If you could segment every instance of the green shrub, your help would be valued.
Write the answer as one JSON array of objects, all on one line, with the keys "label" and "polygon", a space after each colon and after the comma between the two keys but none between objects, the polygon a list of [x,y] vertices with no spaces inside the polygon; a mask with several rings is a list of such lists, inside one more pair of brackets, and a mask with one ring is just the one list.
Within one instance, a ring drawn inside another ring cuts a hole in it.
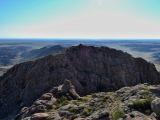
[{"label": "green shrub", "polygon": [[85,107],[86,106],[81,106],[81,109],[84,109]]},{"label": "green shrub", "polygon": [[147,97],[145,101],[136,100],[138,101],[133,101],[134,106],[138,109],[145,109],[143,110],[147,109],[151,109],[151,103],[153,100],[153,98],[152,97],[148,97],[148,99]]},{"label": "green shrub", "polygon": [[66,93],[66,96],[69,96],[69,93]]},{"label": "green shrub", "polygon": [[61,103],[63,105],[61,106],[66,105],[69,103],[69,102],[70,101],[66,100]]},{"label": "green shrub", "polygon": [[114,92],[110,92],[109,95],[113,96],[114,94]]},{"label": "green shrub", "polygon": [[148,109],[144,111],[146,112],[145,113],[148,115],[149,115],[153,112],[149,109]]},{"label": "green shrub", "polygon": [[77,114],[73,114],[75,115],[70,116],[70,120],[73,120],[79,116]]},{"label": "green shrub", "polygon": [[52,118],[50,116],[45,119],[46,120],[52,120]]},{"label": "green shrub", "polygon": [[64,101],[68,99],[67,98],[66,96],[62,96],[60,99],[62,100],[60,101]]},{"label": "green shrub", "polygon": [[98,99],[102,100],[104,102],[107,100],[103,97],[99,97]]},{"label": "green shrub", "polygon": [[136,108],[144,108],[144,104],[145,102],[144,101],[136,100],[137,101],[133,101],[134,106],[136,106]]},{"label": "green shrub", "polygon": [[56,105],[55,109],[57,109],[64,105],[67,105],[69,102],[65,96],[60,97],[62,98],[57,98],[55,102],[52,104]]},{"label": "green shrub", "polygon": [[77,101],[73,101],[74,104],[77,105],[78,105],[78,102]]},{"label": "green shrub", "polygon": [[94,93],[91,93],[91,96],[94,98],[98,96]]},{"label": "green shrub", "polygon": [[61,101],[58,97],[56,100],[57,103],[61,103]]},{"label": "green shrub", "polygon": [[148,86],[146,87],[141,87],[140,90],[144,90],[147,91],[148,90]]},{"label": "green shrub", "polygon": [[69,112],[70,110],[70,112],[74,112],[75,108],[70,108]]},{"label": "green shrub", "polygon": [[149,95],[147,94],[151,93],[147,90],[145,92],[145,94]]},{"label": "green shrub", "polygon": [[48,112],[52,111],[52,109],[48,109],[48,110],[45,111]]},{"label": "green shrub", "polygon": [[84,108],[82,112],[82,115],[86,115],[85,116],[89,114],[89,110],[86,108]]},{"label": "green shrub", "polygon": [[94,109],[92,107],[88,107],[86,108],[90,111]]},{"label": "green shrub", "polygon": [[87,99],[85,98],[77,98],[78,101],[87,101]]},{"label": "green shrub", "polygon": [[56,109],[60,108],[61,107],[63,106],[61,104],[57,104],[55,108]]},{"label": "green shrub", "polygon": [[124,112],[119,109],[116,111],[114,112],[116,113],[111,114],[113,120],[118,120],[120,118],[124,118],[122,117],[126,114]]}]

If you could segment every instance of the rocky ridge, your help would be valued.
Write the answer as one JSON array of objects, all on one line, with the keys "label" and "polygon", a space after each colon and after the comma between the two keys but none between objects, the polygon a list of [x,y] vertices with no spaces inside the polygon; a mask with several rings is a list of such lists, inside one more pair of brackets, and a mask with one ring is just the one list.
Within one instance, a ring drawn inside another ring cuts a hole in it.
[{"label": "rocky ridge", "polygon": [[70,79],[77,92],[81,96],[88,95],[92,93],[100,92],[115,91],[125,86],[132,86],[136,85],[140,83],[159,84],[160,80],[160,75],[155,68],[154,64],[148,62],[141,58],[134,58],[129,54],[119,50],[113,49],[106,47],[102,47],[86,46],[81,45],[75,46],[69,48],[41,58],[31,61],[21,63],[16,65],[7,71],[0,79],[0,115],[9,113],[21,108],[24,106],[30,106],[38,98],[43,94],[49,91],[54,86],[58,86],[64,83],[64,79]]},{"label": "rocky ridge", "polygon": [[158,85],[149,85],[148,83],[140,84],[135,86],[129,87],[124,87],[114,92],[101,92],[81,97],[77,94],[74,87],[70,81],[69,80],[65,80],[63,85],[61,85],[52,89],[47,93],[43,94],[40,98],[35,101],[31,107],[23,107],[19,112],[14,118],[14,120],[74,120],[72,119],[79,120],[134,120],[159,120],[160,118],[160,102],[156,102],[160,100],[160,86]]}]

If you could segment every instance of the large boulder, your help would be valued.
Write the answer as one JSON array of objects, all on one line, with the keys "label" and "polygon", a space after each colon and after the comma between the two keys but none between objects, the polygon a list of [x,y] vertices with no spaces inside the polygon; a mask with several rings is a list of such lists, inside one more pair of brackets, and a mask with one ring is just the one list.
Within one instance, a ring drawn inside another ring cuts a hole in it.
[{"label": "large boulder", "polygon": [[152,101],[151,106],[152,111],[156,113],[156,115],[160,117],[160,98],[156,98],[156,99]]},{"label": "large boulder", "polygon": [[69,93],[71,96],[72,97],[75,99],[79,98],[80,96],[76,93],[75,89],[70,89]]},{"label": "large boulder", "polygon": [[43,94],[40,99],[41,100],[47,100],[52,98],[53,96],[53,94],[51,93],[45,93],[47,94]]}]

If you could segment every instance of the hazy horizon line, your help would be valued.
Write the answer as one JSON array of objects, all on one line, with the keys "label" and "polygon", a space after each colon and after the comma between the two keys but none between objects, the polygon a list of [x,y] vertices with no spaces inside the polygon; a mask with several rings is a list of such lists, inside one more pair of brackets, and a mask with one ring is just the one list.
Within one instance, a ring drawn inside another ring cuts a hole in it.
[{"label": "hazy horizon line", "polygon": [[0,38],[0,40],[148,40],[146,41],[155,40],[160,40],[160,38],[158,39],[154,39],[140,38]]}]

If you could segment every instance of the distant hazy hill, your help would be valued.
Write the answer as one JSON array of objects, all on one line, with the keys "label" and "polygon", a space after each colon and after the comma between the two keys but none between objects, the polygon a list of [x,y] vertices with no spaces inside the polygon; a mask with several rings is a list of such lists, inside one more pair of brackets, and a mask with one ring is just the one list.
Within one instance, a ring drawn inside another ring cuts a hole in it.
[{"label": "distant hazy hill", "polygon": [[44,47],[39,49],[35,49],[29,52],[30,53],[25,53],[21,55],[22,59],[22,61],[31,60],[29,59],[37,58],[48,55],[61,50],[65,49],[65,48],[59,45],[54,45],[56,46],[48,47]]}]

